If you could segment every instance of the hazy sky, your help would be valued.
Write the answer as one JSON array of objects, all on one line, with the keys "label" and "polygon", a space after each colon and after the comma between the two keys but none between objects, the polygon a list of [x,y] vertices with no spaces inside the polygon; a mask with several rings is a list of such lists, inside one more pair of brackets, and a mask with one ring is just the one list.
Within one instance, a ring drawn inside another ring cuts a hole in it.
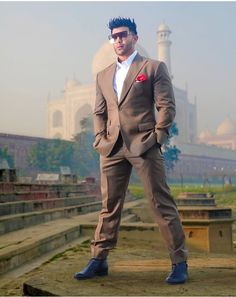
[{"label": "hazy sky", "polygon": [[46,110],[48,93],[52,99],[60,96],[66,80],[75,77],[82,83],[92,83],[91,66],[93,56],[103,43],[107,41],[108,30],[107,25],[109,18],[119,16],[132,17],[136,20],[139,37],[139,42],[146,50],[151,58],[157,58],[157,47],[156,32],[159,25],[164,19],[172,31],[171,38],[172,42],[171,53],[172,71],[174,75],[173,85],[184,89],[187,83],[189,96],[191,103],[197,95],[198,109],[198,131],[207,128],[213,131],[226,116],[230,116],[234,121],[236,108],[236,2],[0,2],[0,132],[40,136],[46,136],[47,120],[47,114]]}]

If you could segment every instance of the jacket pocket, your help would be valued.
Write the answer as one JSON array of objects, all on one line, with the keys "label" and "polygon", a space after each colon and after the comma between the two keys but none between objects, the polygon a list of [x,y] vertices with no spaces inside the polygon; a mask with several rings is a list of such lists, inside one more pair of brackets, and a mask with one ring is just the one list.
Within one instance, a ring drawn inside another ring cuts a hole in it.
[{"label": "jacket pocket", "polygon": [[152,129],[155,129],[155,122],[145,122],[147,123],[142,123],[138,125],[138,130],[141,131],[139,132],[148,130]]},{"label": "jacket pocket", "polygon": [[138,96],[136,95],[142,95],[144,93],[144,89],[143,82],[136,82],[133,84],[132,93],[133,91],[134,95]]},{"label": "jacket pocket", "polygon": [[97,136],[95,139],[95,141],[93,143],[93,147],[96,148],[100,142],[102,138],[102,136],[97,137],[99,136]]}]

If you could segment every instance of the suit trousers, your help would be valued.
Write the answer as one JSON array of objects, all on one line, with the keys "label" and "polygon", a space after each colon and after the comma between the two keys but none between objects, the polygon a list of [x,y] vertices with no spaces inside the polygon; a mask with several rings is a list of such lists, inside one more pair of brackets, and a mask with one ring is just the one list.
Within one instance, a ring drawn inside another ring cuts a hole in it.
[{"label": "suit trousers", "polygon": [[187,251],[185,245],[185,237],[177,208],[175,202],[170,193],[170,190],[166,182],[166,177],[165,173],[164,160],[161,150],[158,144],[154,145],[141,156],[133,156],[127,149],[120,136],[110,156],[108,157],[100,156],[101,191],[102,195],[102,207],[94,237],[91,243],[91,248],[92,256],[99,259],[103,259],[107,257],[109,250],[115,247],[117,242],[121,218],[121,214],[131,173],[133,166],[136,171],[143,184],[145,193],[150,202],[152,208],[161,233],[166,243],[170,256],[172,265],[187,260]]}]

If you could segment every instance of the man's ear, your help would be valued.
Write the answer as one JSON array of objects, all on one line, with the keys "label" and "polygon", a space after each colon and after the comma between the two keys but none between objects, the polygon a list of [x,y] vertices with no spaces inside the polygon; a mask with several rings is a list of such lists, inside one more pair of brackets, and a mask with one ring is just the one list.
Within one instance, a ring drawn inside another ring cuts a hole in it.
[{"label": "man's ear", "polygon": [[137,43],[138,40],[138,35],[134,35],[134,38]]},{"label": "man's ear", "polygon": [[133,44],[136,44],[138,40],[138,35],[133,35]]}]

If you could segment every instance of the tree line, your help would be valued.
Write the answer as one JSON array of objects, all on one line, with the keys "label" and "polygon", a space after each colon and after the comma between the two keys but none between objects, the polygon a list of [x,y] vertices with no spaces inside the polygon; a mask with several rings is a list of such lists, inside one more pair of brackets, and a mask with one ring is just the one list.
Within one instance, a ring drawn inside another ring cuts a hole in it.
[{"label": "tree line", "polygon": [[[99,154],[93,149],[92,144],[94,140],[92,116],[80,120],[81,132],[73,137],[72,141],[67,141],[59,139],[54,139],[46,141],[40,141],[33,145],[28,154],[27,161],[29,168],[33,168],[40,172],[59,172],[61,166],[65,166],[70,167],[72,172],[80,177],[90,176],[99,177]],[[178,130],[176,124],[174,123],[170,130],[170,137],[167,143],[164,145],[163,152],[166,167],[168,171],[173,169],[175,164],[178,160],[180,150],[174,145],[170,145],[170,140],[174,135],[178,135]],[[11,168],[14,166],[13,159],[8,153],[6,147],[4,150],[0,149],[0,160],[6,158]]]}]

